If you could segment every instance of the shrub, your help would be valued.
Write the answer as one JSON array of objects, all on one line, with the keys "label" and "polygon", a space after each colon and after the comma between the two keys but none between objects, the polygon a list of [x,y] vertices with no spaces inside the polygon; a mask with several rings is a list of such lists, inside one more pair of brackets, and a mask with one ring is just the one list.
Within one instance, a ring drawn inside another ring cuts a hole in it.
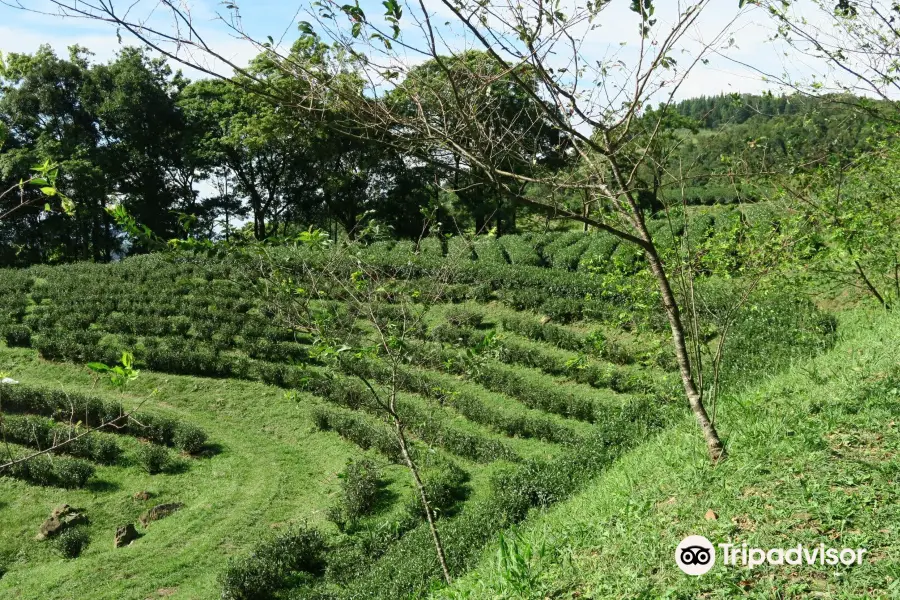
[{"label": "shrub", "polygon": [[509,235],[499,238],[499,242],[508,255],[510,262],[514,265],[523,265],[540,266],[543,261],[532,243],[527,240],[524,236],[518,235]]},{"label": "shrub", "polygon": [[31,329],[25,325],[12,325],[5,328],[4,337],[7,345],[11,347],[29,347],[31,340]]},{"label": "shrub", "polygon": [[363,449],[375,449],[393,462],[401,462],[401,454],[396,435],[384,424],[370,417],[356,413],[354,411],[329,407],[316,407],[313,412],[313,418],[318,430],[333,430],[346,439],[354,443]]},{"label": "shrub", "polygon": [[452,421],[440,419],[438,412],[424,410],[406,401],[402,401],[397,403],[397,411],[409,430],[424,442],[440,447],[456,455],[481,463],[486,463],[498,460],[505,460],[513,462],[520,460],[518,455],[500,440],[492,439],[478,433],[466,431],[455,425]]},{"label": "shrub", "polygon": [[[458,516],[440,521],[439,528],[452,573],[462,573],[481,558],[483,545],[501,530],[523,519],[532,507],[550,505],[571,495],[584,482],[607,466],[619,453],[631,447],[660,422],[654,416],[655,404],[642,404],[634,410],[623,410],[590,437],[582,441],[575,452],[570,452],[555,460],[533,460],[499,470],[493,475],[485,498],[470,501]],[[362,598],[406,598],[426,595],[433,582],[440,578],[440,570],[434,555],[433,542],[427,526],[422,524],[402,537],[369,567],[347,582],[337,597],[343,600]]]},{"label": "shrub", "polygon": [[[459,502],[465,499],[468,492],[466,485],[469,479],[468,473],[453,462],[448,462],[435,468],[427,469],[421,473],[427,498],[434,513],[439,516],[450,511]],[[407,513],[418,518],[424,518],[425,514],[419,491],[415,488],[411,493],[406,505]]]},{"label": "shrub", "polygon": [[77,558],[88,544],[90,540],[88,533],[83,527],[73,527],[65,530],[54,540],[56,548],[64,558],[71,559]]},{"label": "shrub", "polygon": [[86,453],[84,456],[88,457],[92,460],[101,464],[115,464],[121,455],[122,451],[118,444],[114,440],[104,436],[90,435],[79,439],[79,441],[87,439],[86,446]]},{"label": "shrub", "polygon": [[73,458],[57,457],[52,458],[47,455],[40,455],[23,462],[17,463],[0,472],[0,474],[24,480],[37,485],[62,487],[67,488],[79,488],[84,487],[95,472],[94,466],[83,460]]},{"label": "shrub", "polygon": [[447,322],[456,327],[461,327],[476,328],[481,326],[483,321],[483,315],[478,311],[471,308],[455,306],[446,311],[445,318]]},{"label": "shrub", "polygon": [[168,417],[148,414],[144,413],[132,413],[129,418],[128,423],[128,430],[132,435],[145,438],[150,441],[159,444],[172,444],[176,427],[176,421]]},{"label": "shrub", "polygon": [[68,488],[79,488],[84,487],[95,472],[95,467],[88,462],[80,459],[55,460],[56,479],[60,486]]},{"label": "shrub", "polygon": [[514,397],[530,408],[535,408],[571,418],[587,421],[594,421],[594,404],[591,398],[566,391],[554,383],[523,376],[513,369],[500,363],[490,362],[482,365],[474,377],[476,381],[488,389],[506,394]]},{"label": "shrub", "polygon": [[577,320],[582,317],[582,302],[571,298],[551,298],[542,305],[541,310],[548,316],[560,323],[569,323]]},{"label": "shrub", "polygon": [[193,425],[185,423],[180,423],[176,425],[173,437],[173,444],[178,448],[190,454],[193,454],[201,450],[207,440],[207,436],[205,432],[199,428]]},{"label": "shrub", "polygon": [[348,461],[347,467],[341,478],[340,484],[341,490],[339,501],[329,512],[329,518],[337,524],[342,529],[349,523],[353,523],[360,518],[369,514],[374,510],[377,501],[379,486],[378,472],[374,463],[366,458],[358,461],[352,460]]},{"label": "shrub", "polygon": [[150,443],[144,443],[138,448],[137,457],[139,463],[146,472],[150,474],[156,474],[165,470],[170,464],[170,459],[168,451],[163,447]]},{"label": "shrub", "polygon": [[110,421],[124,414],[122,406],[114,402],[104,402],[98,398],[75,393],[70,393],[57,390],[43,389],[20,384],[12,386],[0,386],[0,401],[5,412],[36,414],[67,421],[71,416],[89,426],[97,426]]},{"label": "shrub", "polygon": [[79,428],[57,423],[49,419],[32,415],[10,415],[5,417],[5,436],[7,441],[39,449],[45,449],[62,443],[55,451],[105,464],[114,464],[122,451],[114,440],[94,433],[86,433]]},{"label": "shrub", "polygon": [[320,573],[325,565],[326,542],[320,533],[314,529],[303,527],[293,529],[257,544],[249,556],[231,561],[226,568],[221,578],[223,600],[269,600],[277,591],[297,584],[298,575]]}]

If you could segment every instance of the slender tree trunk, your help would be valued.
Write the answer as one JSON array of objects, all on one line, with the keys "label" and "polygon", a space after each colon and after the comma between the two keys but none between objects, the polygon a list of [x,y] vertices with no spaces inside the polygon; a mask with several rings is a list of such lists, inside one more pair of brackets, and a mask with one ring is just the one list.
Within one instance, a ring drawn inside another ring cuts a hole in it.
[{"label": "slender tree trunk", "polygon": [[878,291],[866,274],[861,264],[858,260],[854,260],[854,262],[860,277],[873,295],[881,304],[884,309],[890,310],[890,305]]},{"label": "slender tree trunk", "polygon": [[667,275],[661,261],[646,229],[641,222],[640,232],[648,244],[644,249],[652,272],[660,290],[663,305],[670,325],[677,362],[684,389],[691,409],[694,414],[706,442],[710,458],[714,463],[725,458],[725,449],[714,425],[710,419],[704,406],[702,396],[695,383],[691,367],[682,318]]},{"label": "slender tree trunk", "polygon": [[435,518],[428,499],[424,484],[419,474],[418,469],[409,452],[401,420],[395,411],[396,386],[392,384],[390,409],[392,414],[403,459],[411,473],[421,500],[443,574],[444,579],[447,584],[452,583],[442,543],[436,525]]}]

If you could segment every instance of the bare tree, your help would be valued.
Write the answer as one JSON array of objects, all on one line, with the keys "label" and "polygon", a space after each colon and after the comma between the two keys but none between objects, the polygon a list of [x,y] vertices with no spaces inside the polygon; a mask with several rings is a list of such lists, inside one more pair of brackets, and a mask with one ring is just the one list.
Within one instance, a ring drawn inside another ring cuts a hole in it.
[{"label": "bare tree", "polygon": [[[787,74],[763,73],[768,77],[800,93],[815,95],[837,92],[857,96],[846,100],[880,118],[896,124],[900,124],[896,101],[900,98],[900,5],[890,0],[813,0],[809,2],[758,0],[747,4],[755,5],[768,14],[774,24],[773,41],[781,41],[799,55],[807,57],[822,67],[824,71],[811,79],[796,79]],[[886,101],[882,103],[865,102],[866,97]]]},{"label": "bare tree", "polygon": [[[289,50],[273,40],[256,40],[243,29],[237,4],[229,3],[220,18],[233,34],[254,44],[298,85],[258,89],[287,109],[332,115],[329,126],[348,135],[373,138],[419,160],[449,166],[482,177],[486,183],[522,205],[604,230],[641,249],[659,289],[685,394],[714,462],[724,457],[725,449],[707,410],[688,347],[685,320],[670,279],[672,275],[646,225],[646,216],[639,197],[641,167],[648,163],[665,124],[662,116],[645,118],[650,102],[669,106],[688,75],[727,42],[727,27],[700,41],[698,23],[710,0],[657,5],[651,0],[632,0],[628,12],[616,12],[623,2],[570,0],[551,3],[541,0],[482,2],[476,0],[384,1],[384,15],[366,15],[359,5],[321,0],[305,6],[309,21],[300,22],[301,39]],[[205,39],[183,4],[170,1],[51,0],[60,14],[103,21],[134,36],[171,59],[215,76],[210,59],[248,75]],[[332,62],[310,61],[307,49],[323,40],[330,42]],[[497,103],[497,88],[503,88],[520,101],[518,111]],[[539,198],[523,193],[523,185],[539,184],[552,193]],[[579,168],[547,168],[550,156]],[[581,198],[582,206],[573,208],[555,198]],[[163,11],[170,16],[168,24],[159,20]],[[613,38],[602,35],[615,27]]]},{"label": "bare tree", "polygon": [[820,98],[825,102],[843,105],[852,109],[851,115],[868,117],[874,123],[885,125],[888,133],[881,141],[874,136],[869,150],[845,162],[822,160],[820,168],[809,181],[786,176],[779,184],[799,212],[805,214],[827,242],[825,250],[817,253],[815,268],[835,283],[858,287],[873,298],[885,309],[890,309],[900,297],[900,258],[896,250],[896,224],[899,213],[896,200],[897,180],[896,175],[897,147],[890,134],[900,122],[900,4],[891,0],[813,0],[809,2],[760,0],[748,3],[765,12],[773,25],[772,42],[780,42],[821,69],[811,77],[799,78],[787,73],[763,73],[766,77],[799,94]]},{"label": "bare tree", "polygon": [[[296,251],[261,246],[251,250],[254,284],[259,289],[262,305],[280,325],[312,337],[311,357],[326,368],[324,372],[310,372],[310,377],[353,378],[362,383],[368,394],[360,407],[389,422],[395,436],[400,459],[409,471],[431,535],[444,579],[449,584],[451,576],[437,524],[438,513],[429,496],[400,398],[404,369],[412,360],[411,346],[427,327],[423,319],[430,306],[443,301],[449,273],[446,268],[429,271],[427,279],[417,279],[415,269],[406,275],[391,266],[380,265],[365,258],[364,245],[357,240],[337,248],[325,250],[330,245],[326,232],[310,233]],[[375,363],[381,376],[376,379],[362,363]],[[359,235],[366,238],[366,230]]]}]

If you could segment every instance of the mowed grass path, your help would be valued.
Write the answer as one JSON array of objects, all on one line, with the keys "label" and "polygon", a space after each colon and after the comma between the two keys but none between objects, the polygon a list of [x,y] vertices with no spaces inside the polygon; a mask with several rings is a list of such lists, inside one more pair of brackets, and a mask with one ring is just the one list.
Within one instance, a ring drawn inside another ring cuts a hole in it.
[{"label": "mowed grass path", "polygon": [[[336,475],[344,469],[348,457],[360,455],[360,450],[334,433],[314,431],[309,413],[318,400],[301,394],[299,402],[286,398],[283,390],[257,383],[176,376],[143,372],[124,398],[104,383],[95,385],[91,373],[81,366],[42,362],[34,351],[0,348],[0,369],[23,383],[90,393],[132,406],[145,399],[140,410],[169,415],[204,428],[217,452],[209,457],[189,459],[190,468],[182,473],[149,476],[135,464],[97,468],[96,483],[83,491],[34,486],[7,478],[0,478],[0,553],[9,571],[0,580],[0,597],[56,599],[141,599],[163,596],[174,598],[217,598],[221,590],[216,579],[230,556],[246,553],[252,542],[272,529],[294,522],[325,523],[324,512],[338,486]],[[91,542],[81,557],[74,560],[61,559],[49,543],[34,541],[36,531],[53,507],[63,502],[87,511]],[[144,529],[137,523],[139,514],[158,503],[182,502],[184,509]],[[114,529],[132,521],[144,535],[126,548],[113,549]],[[385,465],[381,472],[398,495],[408,488],[406,473],[399,467]],[[135,501],[132,495],[147,490],[155,496],[147,502]],[[127,449],[135,449],[137,440],[121,439]]]},{"label": "mowed grass path", "polygon": [[[489,599],[722,598],[900,598],[900,315],[845,313],[840,324],[841,339],[833,350],[721,401],[718,419],[731,456],[724,463],[712,468],[694,423],[689,417],[622,457],[578,495],[545,512],[536,514],[506,537],[508,552],[503,559],[497,543],[486,548],[480,566],[434,596],[433,600]],[[701,577],[687,577],[675,566],[674,551],[680,540],[691,534],[704,535],[715,544],[728,542],[764,548],[818,547],[868,549],[862,566],[764,566],[751,570],[720,565]]]}]

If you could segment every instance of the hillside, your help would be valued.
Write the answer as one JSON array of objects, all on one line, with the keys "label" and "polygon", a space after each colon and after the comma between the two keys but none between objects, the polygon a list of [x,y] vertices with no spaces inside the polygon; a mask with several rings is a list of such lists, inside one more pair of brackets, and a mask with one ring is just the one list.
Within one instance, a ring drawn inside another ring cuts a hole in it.
[{"label": "hillside", "polygon": [[[388,423],[367,401],[359,369],[381,389],[388,383],[377,362],[359,362],[349,371],[326,374],[309,336],[280,327],[267,307],[256,303],[245,265],[236,259],[152,255],[106,265],[84,264],[2,272],[5,348],[0,351],[0,370],[20,383],[0,386],[0,402],[21,433],[8,446],[13,455],[47,444],[32,431],[55,431],[70,419],[92,426],[106,415],[139,411],[56,457],[6,472],[1,481],[0,547],[6,549],[0,589],[28,597],[144,598],[156,594],[187,598],[242,597],[248,589],[330,598],[393,598],[426,594],[439,575],[432,544]],[[666,343],[666,329],[639,291],[607,285],[640,274],[639,256],[602,235],[576,232],[478,238],[471,247],[458,238],[441,243],[376,242],[364,250],[365,259],[395,274],[416,297],[434,287],[435,269],[448,278],[441,303],[422,306],[421,325],[410,334],[411,362],[402,368],[398,404],[429,488],[440,499],[439,526],[452,572],[459,576],[478,564],[482,548],[509,527],[570,497],[626,453],[674,424],[687,431]],[[826,349],[832,344],[833,319],[798,294],[771,289],[754,300],[749,315],[732,333],[737,354],[722,370],[729,387]],[[63,502],[85,512],[83,550],[77,558],[62,558],[58,544],[31,540],[50,510]],[[125,351],[133,352],[140,373],[134,381],[119,387],[83,366],[92,360],[114,365]],[[138,527],[139,538],[124,549],[111,547],[116,527],[135,522],[154,505],[180,504],[167,518]],[[360,515],[345,517],[349,473],[371,472],[371,506]],[[696,240],[716,235],[716,219],[732,219],[734,213],[694,215]],[[321,304],[349,323],[363,316],[340,309],[346,291],[336,286]],[[709,289],[710,307],[730,287],[725,281]],[[386,319],[392,314],[390,295],[374,309]],[[286,265],[302,256],[301,250],[283,250]],[[93,448],[116,447],[101,457]]]},{"label": "hillside", "polygon": [[[900,388],[898,318],[855,311],[842,317],[840,339],[833,350],[813,360],[800,362],[783,374],[764,378],[721,402],[720,422],[734,454],[726,463],[710,470],[703,447],[686,419],[621,457],[612,467],[573,498],[533,518],[506,538],[503,552],[493,543],[485,552],[477,569],[435,598],[696,598],[810,598],[886,598],[898,595],[897,474],[900,467],[896,401]],[[718,565],[705,577],[686,577],[676,569],[671,556],[679,541],[688,534],[703,535],[714,542],[765,548],[814,547],[823,542],[833,547],[866,548],[869,554],[861,565],[737,568]]]}]

